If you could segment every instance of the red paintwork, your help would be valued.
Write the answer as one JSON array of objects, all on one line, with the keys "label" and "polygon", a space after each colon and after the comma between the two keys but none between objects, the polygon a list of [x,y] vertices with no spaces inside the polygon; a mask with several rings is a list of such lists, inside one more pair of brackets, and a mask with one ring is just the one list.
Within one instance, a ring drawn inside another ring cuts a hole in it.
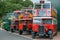
[{"label": "red paintwork", "polygon": [[[27,25],[27,29],[30,30],[31,27],[32,29],[32,24],[26,24]],[[19,24],[19,30],[23,30],[23,26],[24,24]]]},{"label": "red paintwork", "polygon": [[20,28],[18,27],[20,26],[16,25],[16,29]]},{"label": "red paintwork", "polygon": [[16,20],[18,23],[16,26],[16,29],[19,29],[19,24],[19,20]]},{"label": "red paintwork", "polygon": [[32,24],[30,22],[29,24],[28,22],[27,27],[28,30],[32,28]]},{"label": "red paintwork", "polygon": [[56,25],[50,24],[46,24],[44,25],[45,27],[46,28],[50,29],[54,32],[56,32]]},{"label": "red paintwork", "polygon": [[23,24],[19,24],[19,30],[23,30]]},{"label": "red paintwork", "polygon": [[32,29],[34,32],[38,32],[38,24],[33,24]]},{"label": "red paintwork", "polygon": [[[15,14],[17,14],[23,12],[19,10],[16,11],[12,12]],[[14,24],[11,24],[10,29],[14,29]],[[16,28],[17,30],[19,27],[17,23]],[[14,22],[17,21],[19,22],[18,18],[17,20],[13,20]],[[14,14],[14,16],[15,16],[15,15]]]},{"label": "red paintwork", "polygon": [[52,29],[53,31],[54,27],[52,24],[51,24],[44,24],[45,28]]},{"label": "red paintwork", "polygon": [[[32,29],[32,24],[28,22],[30,21],[25,21],[27,20],[31,20],[30,17],[30,13],[28,12],[23,13],[25,14],[21,14],[24,16],[20,19],[24,20],[23,23],[19,23],[19,30],[23,30],[23,25],[24,25],[28,26],[26,27],[29,31],[31,27]],[[27,16],[24,15],[27,14]],[[27,22],[27,23],[26,24],[26,22]]]},{"label": "red paintwork", "polygon": [[14,25],[11,24],[10,29],[14,29]]},{"label": "red paintwork", "polygon": [[[54,32],[56,32],[56,25],[48,24],[44,24],[44,32],[45,32],[49,31],[45,29],[47,28],[48,29],[50,29]],[[38,32],[38,24],[33,24],[32,29],[34,32]]]}]

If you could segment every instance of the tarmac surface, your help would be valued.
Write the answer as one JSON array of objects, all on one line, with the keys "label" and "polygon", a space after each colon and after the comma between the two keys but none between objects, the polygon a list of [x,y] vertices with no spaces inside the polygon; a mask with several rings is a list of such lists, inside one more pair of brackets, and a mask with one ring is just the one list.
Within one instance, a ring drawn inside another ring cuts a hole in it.
[{"label": "tarmac surface", "polygon": [[0,40],[33,40],[28,38],[27,38],[20,36],[10,33],[6,31],[0,29]]},{"label": "tarmac surface", "polygon": [[41,38],[37,36],[35,39],[32,39],[32,36],[25,33],[25,34],[20,35],[16,32],[17,33],[11,33],[10,31],[6,31],[2,29],[0,29],[0,40],[60,40],[60,33],[59,31],[57,36],[56,37],[55,35],[53,39],[45,38]]}]

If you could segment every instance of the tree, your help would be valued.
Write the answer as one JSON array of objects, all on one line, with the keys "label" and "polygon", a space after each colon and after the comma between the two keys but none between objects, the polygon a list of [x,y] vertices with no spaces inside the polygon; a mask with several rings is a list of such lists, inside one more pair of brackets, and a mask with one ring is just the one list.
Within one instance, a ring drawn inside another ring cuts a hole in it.
[{"label": "tree", "polygon": [[1,16],[6,14],[4,12],[5,8],[5,4],[7,3],[0,1],[0,17],[3,17]]},{"label": "tree", "polygon": [[25,7],[29,7],[30,6],[34,4],[29,0],[25,0],[22,5]]},{"label": "tree", "polygon": [[29,7],[29,5],[33,5],[33,3],[29,0],[24,0],[26,1],[20,0],[8,0],[6,1],[12,3],[16,4],[20,4],[25,7]]},{"label": "tree", "polygon": [[20,0],[2,0],[4,1],[0,1],[0,16],[1,18],[4,14],[5,15],[10,12],[14,12],[13,11],[22,9],[24,7],[30,7],[32,4],[33,3],[29,0],[24,0],[26,1]]}]

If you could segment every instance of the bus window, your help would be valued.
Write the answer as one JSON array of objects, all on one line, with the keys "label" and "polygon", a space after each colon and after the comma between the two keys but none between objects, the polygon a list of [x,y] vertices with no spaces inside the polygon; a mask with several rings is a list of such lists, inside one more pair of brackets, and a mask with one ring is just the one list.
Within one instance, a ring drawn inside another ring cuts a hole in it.
[{"label": "bus window", "polygon": [[44,3],[43,8],[50,8],[50,4],[45,4]]},{"label": "bus window", "polygon": [[43,20],[43,24],[52,24],[52,20],[50,19],[51,20],[45,19],[47,20]]},{"label": "bus window", "polygon": [[32,10],[28,10],[26,11],[32,13]]},{"label": "bus window", "polygon": [[17,12],[15,13],[14,14],[15,18],[18,19],[18,16],[21,15],[21,12]]},{"label": "bus window", "polygon": [[39,10],[39,11],[38,15],[41,16],[46,16],[46,10]]},{"label": "bus window", "polygon": [[41,9],[41,5],[35,5],[35,9]]},{"label": "bus window", "polygon": [[57,20],[53,20],[53,24],[57,24]]},{"label": "bus window", "polygon": [[34,19],[33,22],[34,24],[38,24],[41,23],[41,19]]}]

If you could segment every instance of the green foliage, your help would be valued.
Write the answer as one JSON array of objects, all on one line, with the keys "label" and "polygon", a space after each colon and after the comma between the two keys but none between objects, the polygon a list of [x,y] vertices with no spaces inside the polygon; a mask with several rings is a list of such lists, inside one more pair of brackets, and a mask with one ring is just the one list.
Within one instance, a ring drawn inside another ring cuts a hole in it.
[{"label": "green foliage", "polygon": [[32,5],[33,3],[29,0],[27,0],[23,2],[23,6],[27,7]]},{"label": "green foliage", "polygon": [[4,14],[5,16],[7,12],[8,13],[13,12],[13,11],[22,9],[24,7],[28,7],[32,5],[32,2],[29,0],[24,0],[26,1],[20,0],[4,0],[6,1],[2,0],[4,1],[0,1],[0,16],[1,18]]}]

